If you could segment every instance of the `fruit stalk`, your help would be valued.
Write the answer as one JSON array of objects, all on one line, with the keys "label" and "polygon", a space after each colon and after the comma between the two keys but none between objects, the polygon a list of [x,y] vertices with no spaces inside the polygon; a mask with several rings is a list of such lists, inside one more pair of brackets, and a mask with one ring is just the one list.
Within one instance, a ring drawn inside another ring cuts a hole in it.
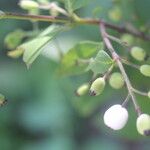
[{"label": "fruit stalk", "polygon": [[130,95],[135,108],[136,113],[137,111],[138,117],[141,113],[141,111],[136,99],[133,90],[132,92],[132,87],[129,79],[126,73],[121,61],[120,62],[120,58],[119,56],[114,49],[110,41],[107,36],[107,33],[105,28],[105,24],[101,23],[100,24],[100,31],[104,42],[106,46],[110,52],[113,58],[116,62],[124,78],[128,91]]}]

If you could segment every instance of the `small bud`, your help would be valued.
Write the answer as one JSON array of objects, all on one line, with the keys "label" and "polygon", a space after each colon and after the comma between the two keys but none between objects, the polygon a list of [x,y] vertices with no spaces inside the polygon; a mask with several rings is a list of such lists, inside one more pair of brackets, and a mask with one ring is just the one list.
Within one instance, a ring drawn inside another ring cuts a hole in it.
[{"label": "small bud", "polygon": [[102,93],[104,89],[105,85],[105,79],[101,77],[99,78],[97,78],[92,84],[90,90],[90,95],[92,96],[96,96]]},{"label": "small bud", "polygon": [[147,114],[141,114],[137,119],[136,123],[137,131],[142,135],[150,136],[150,116]]},{"label": "small bud", "polygon": [[124,79],[121,73],[117,72],[116,72],[112,74],[111,75],[109,79],[109,83],[111,87],[115,89],[119,89],[123,87],[124,83]]},{"label": "small bud", "polygon": [[122,18],[122,13],[121,9],[117,6],[115,7],[109,11],[108,15],[111,20],[117,22],[121,20]]},{"label": "small bud", "polygon": [[25,49],[18,48],[15,50],[10,51],[6,54],[10,57],[13,58],[18,58],[23,54],[24,50]]},{"label": "small bud", "polygon": [[57,17],[59,15],[59,11],[61,8],[57,5],[59,4],[55,2],[51,2],[51,6],[50,11],[51,16]]},{"label": "small bud", "polygon": [[130,52],[132,57],[135,59],[139,61],[143,61],[146,56],[146,54],[145,50],[139,47],[132,47]]},{"label": "small bud", "polygon": [[128,34],[123,34],[121,37],[121,41],[125,42],[129,45],[132,45],[134,43],[134,39],[133,36],[132,36]]},{"label": "small bud", "polygon": [[112,106],[105,112],[104,117],[104,121],[105,125],[113,129],[114,130],[119,130],[123,128],[126,124],[128,119],[128,112],[125,108],[118,104]]},{"label": "small bud", "polygon": [[150,65],[145,65],[147,64],[143,65],[140,67],[140,72],[144,75],[148,77],[150,77]]},{"label": "small bud", "polygon": [[89,84],[87,83],[82,85],[76,90],[76,91],[77,96],[82,96],[86,94],[88,92],[89,88]]},{"label": "small bud", "polygon": [[7,100],[6,101],[5,96],[0,93],[0,106],[2,106],[6,104]]},{"label": "small bud", "polygon": [[150,90],[148,93],[148,97],[150,98]]},{"label": "small bud", "polygon": [[26,10],[36,9],[40,6],[39,5],[37,2],[30,0],[21,0],[19,4],[21,8],[25,9]]}]

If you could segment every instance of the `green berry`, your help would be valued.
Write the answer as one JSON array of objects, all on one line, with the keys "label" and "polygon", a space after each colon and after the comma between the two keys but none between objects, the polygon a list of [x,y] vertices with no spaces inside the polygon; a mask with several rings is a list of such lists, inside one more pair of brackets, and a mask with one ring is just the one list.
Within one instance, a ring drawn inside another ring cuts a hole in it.
[{"label": "green berry", "polygon": [[121,37],[121,41],[125,42],[129,45],[132,45],[134,43],[134,39],[133,36],[132,36],[128,34],[123,34]]},{"label": "green berry", "polygon": [[150,77],[150,65],[145,65],[147,64],[143,65],[140,67],[140,72],[144,75],[148,77]]},{"label": "green berry", "polygon": [[86,94],[88,92],[89,88],[89,84],[88,83],[84,83],[86,84],[81,85],[76,91],[77,96],[82,96]]},{"label": "green berry", "polygon": [[105,85],[105,79],[101,77],[99,78],[97,78],[92,84],[90,88],[90,95],[92,96],[96,96],[102,93],[104,89]]},{"label": "green berry", "polygon": [[108,15],[111,20],[116,22],[120,21],[122,17],[122,13],[121,9],[117,6],[115,7],[108,12]]},{"label": "green berry", "polygon": [[116,72],[112,74],[111,75],[109,79],[109,83],[111,87],[115,89],[119,89],[123,87],[124,83],[124,79],[121,73],[117,72]]},{"label": "green berry", "polygon": [[4,41],[8,49],[14,49],[20,44],[22,40],[25,36],[25,32],[23,30],[19,29],[18,29],[14,31],[9,33],[5,38],[5,41]]},{"label": "green berry", "polygon": [[40,6],[39,5],[37,2],[30,0],[21,0],[19,4],[21,8],[25,9],[26,10],[36,9]]},{"label": "green berry", "polygon": [[145,50],[139,47],[132,47],[130,52],[132,57],[135,59],[139,61],[143,61],[146,56],[146,54]]},{"label": "green berry", "polygon": [[137,119],[136,123],[137,131],[142,135],[144,135],[149,136],[150,134],[150,116],[147,114],[141,114]]}]

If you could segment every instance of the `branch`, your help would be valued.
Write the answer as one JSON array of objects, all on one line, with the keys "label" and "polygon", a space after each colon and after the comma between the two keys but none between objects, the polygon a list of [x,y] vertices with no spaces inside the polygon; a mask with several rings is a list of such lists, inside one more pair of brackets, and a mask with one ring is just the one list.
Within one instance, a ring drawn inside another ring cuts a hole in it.
[{"label": "branch", "polygon": [[101,24],[101,23],[105,25],[106,28],[109,28],[115,30],[120,33],[127,33],[139,38],[143,39],[147,41],[150,41],[150,35],[146,35],[144,34],[146,33],[142,32],[136,30],[134,31],[123,26],[113,25],[115,24],[108,23],[99,19],[95,20],[97,19],[83,19],[79,22],[85,24],[91,24],[95,25],[93,24],[97,25]]},{"label": "branch", "polygon": [[121,60],[120,62],[120,58],[119,56],[114,49],[110,41],[107,36],[107,31],[106,33],[105,25],[104,23],[100,23],[100,29],[103,40],[106,46],[110,52],[113,58],[116,62],[124,78],[129,94],[130,95],[135,108],[135,110],[139,116],[141,113],[141,111],[139,106],[136,100],[134,93],[132,89],[132,86],[128,77],[123,66]]},{"label": "branch", "polygon": [[78,17],[73,20],[72,20],[73,18],[53,17],[54,16],[40,15],[35,15],[23,14],[17,13],[5,12],[1,12],[0,10],[0,19],[14,19],[25,20],[42,21],[48,22],[61,23],[69,23],[71,21],[76,24],[82,25],[81,24],[95,25],[104,24],[106,28],[112,29],[120,33],[127,33],[139,38],[144,39],[142,40],[150,41],[150,35],[145,35],[145,33],[136,30],[132,30],[123,26],[120,26],[105,22],[100,19],[92,19],[80,18]]},{"label": "branch", "polygon": [[13,13],[9,12],[3,13],[0,12],[0,19],[13,19],[24,20],[39,21],[47,22],[62,23],[67,23],[70,21],[66,18],[56,17],[44,15],[31,15],[27,14]]}]

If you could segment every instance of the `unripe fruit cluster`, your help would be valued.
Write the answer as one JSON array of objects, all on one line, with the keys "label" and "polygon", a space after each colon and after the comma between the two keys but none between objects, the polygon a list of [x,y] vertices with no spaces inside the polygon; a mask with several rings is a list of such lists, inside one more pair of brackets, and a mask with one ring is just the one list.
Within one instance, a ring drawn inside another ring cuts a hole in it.
[{"label": "unripe fruit cluster", "polygon": [[[111,71],[112,70],[108,70],[108,72],[102,77],[100,77],[93,81],[90,87],[89,88],[89,84],[82,85],[82,86],[78,88],[77,93],[80,97],[80,95],[84,95],[90,88],[90,95],[95,96],[96,96],[102,93],[105,87],[105,78],[106,80],[109,76],[109,83],[111,87],[115,89],[119,89],[123,87],[126,79],[127,79],[126,74],[126,73],[122,71],[122,75],[120,72],[115,72],[110,75],[110,78],[109,75]],[[105,125],[114,130],[119,130],[123,128],[126,124],[128,120],[128,112],[126,108],[124,108],[125,104],[127,103],[129,98],[132,98],[132,93],[130,93],[130,90],[132,90],[132,92],[136,92],[136,88],[135,90],[131,89],[128,88],[129,94],[122,105],[118,104],[111,106],[104,114],[103,118]],[[149,136],[150,134],[150,116],[147,114],[142,114],[137,118],[136,125],[137,131],[142,135]],[[145,50],[139,47],[132,47],[130,52],[132,57],[137,60],[139,61],[143,61],[145,59],[146,55],[146,54]],[[150,65],[141,65],[140,67],[136,66],[135,66],[129,62],[127,63],[129,65],[139,69],[142,74],[150,77]],[[138,93],[142,95],[147,95],[150,99],[150,90],[148,93],[144,93],[144,94],[140,91],[136,93]],[[137,110],[136,108],[140,106],[136,105],[135,103],[135,109]],[[139,111],[141,110],[137,111],[138,114],[142,112]],[[133,99],[133,103],[135,101],[136,103],[136,100]],[[129,87],[132,87],[130,84]],[[128,82],[125,83],[128,84]]]}]

